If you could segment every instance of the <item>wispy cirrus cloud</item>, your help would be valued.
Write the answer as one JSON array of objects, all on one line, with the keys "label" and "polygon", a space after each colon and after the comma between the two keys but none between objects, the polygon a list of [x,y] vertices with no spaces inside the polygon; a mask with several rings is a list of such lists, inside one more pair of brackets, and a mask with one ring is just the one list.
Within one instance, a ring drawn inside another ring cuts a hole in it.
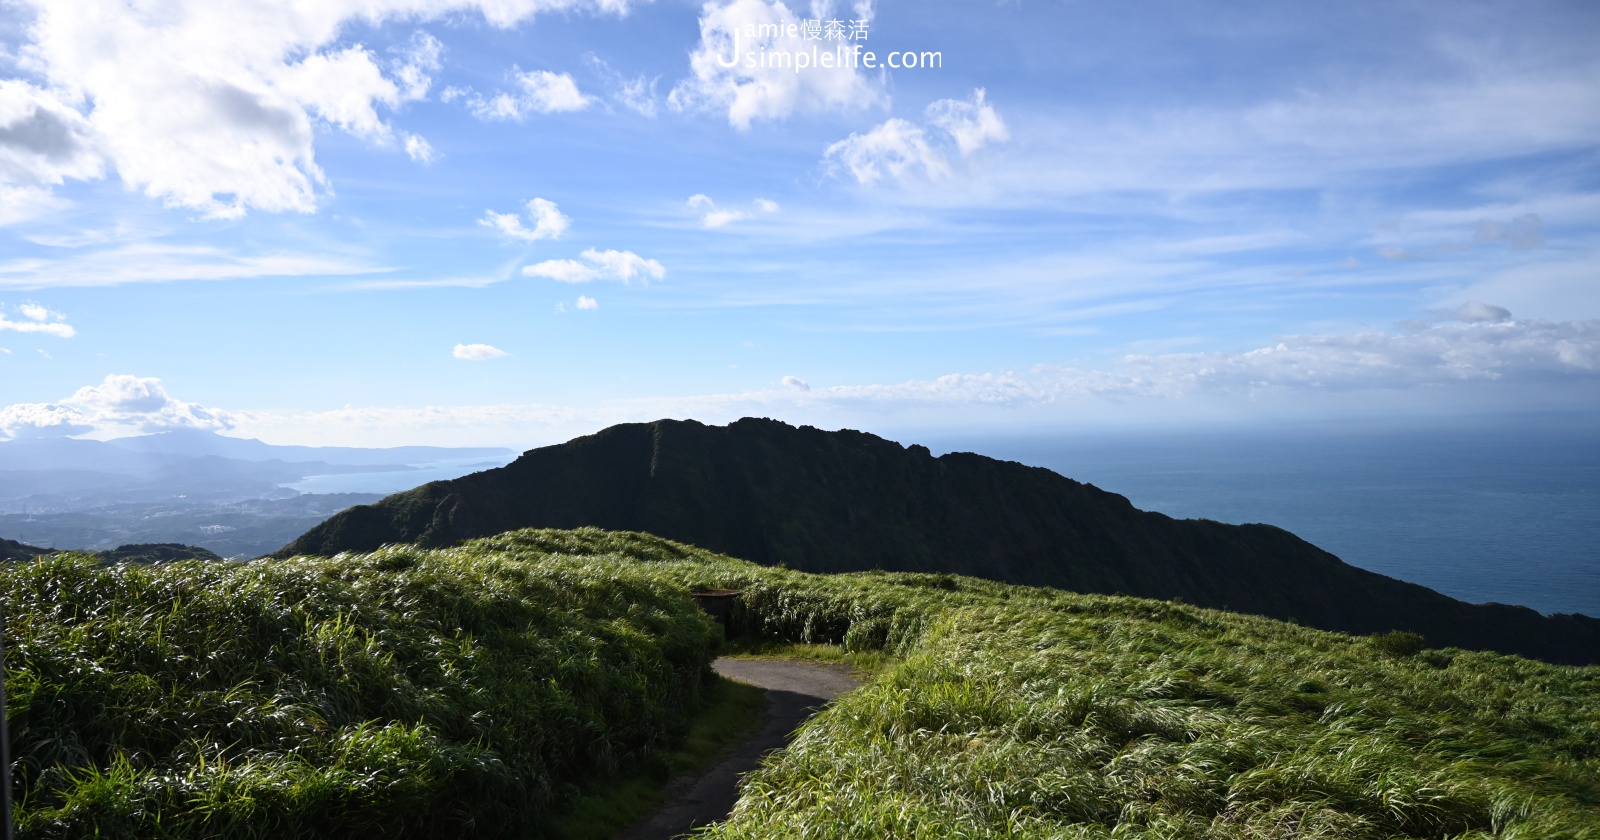
[{"label": "wispy cirrus cloud", "polygon": [[221,247],[204,245],[173,245],[154,242],[144,242],[77,254],[57,259],[22,258],[0,261],[0,288],[27,289],[109,286],[136,283],[161,283],[188,280],[222,280],[267,277],[309,276],[344,276],[383,273],[391,269],[338,257],[291,253],[237,253]]},{"label": "wispy cirrus cloud", "polygon": [[472,344],[456,344],[452,351],[453,357],[459,360],[474,361],[485,361],[511,355],[507,352],[489,344],[476,343]]}]

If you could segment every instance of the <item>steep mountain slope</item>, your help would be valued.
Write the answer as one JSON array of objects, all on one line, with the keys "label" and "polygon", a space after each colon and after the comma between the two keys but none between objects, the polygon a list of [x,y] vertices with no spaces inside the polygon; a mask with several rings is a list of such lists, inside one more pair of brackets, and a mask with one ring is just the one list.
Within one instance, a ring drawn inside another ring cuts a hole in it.
[{"label": "steep mountain slope", "polygon": [[564,444],[530,451],[508,466],[421,487],[336,515],[277,552],[276,556],[372,550],[388,542],[439,546],[522,527],[587,527],[644,531],[763,563],[820,573],[872,569],[953,573],[1095,593],[1124,593],[1294,620],[1312,627],[1361,633],[1402,630],[1422,633],[1432,645],[1495,650],[1566,663],[1600,663],[1600,621],[1582,616],[1544,617],[1524,607],[1464,604],[1422,587],[1358,569],[1283,530],[1265,525],[1234,526],[1203,520],[1179,520],[1136,509],[1124,498],[1040,469],[961,452],[941,456],[855,431],[831,432],[748,418],[720,428],[683,420],[621,425]]}]

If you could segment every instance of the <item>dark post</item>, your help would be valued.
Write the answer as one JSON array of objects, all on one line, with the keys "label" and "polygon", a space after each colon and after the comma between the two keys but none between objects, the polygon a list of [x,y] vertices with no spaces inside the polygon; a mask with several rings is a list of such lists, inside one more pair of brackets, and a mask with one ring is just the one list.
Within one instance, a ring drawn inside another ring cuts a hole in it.
[{"label": "dark post", "polygon": [[3,612],[0,612],[0,807],[4,811],[3,823],[4,827],[3,840],[13,840],[11,761],[9,747],[9,729],[5,703],[5,649],[3,636],[5,624]]}]

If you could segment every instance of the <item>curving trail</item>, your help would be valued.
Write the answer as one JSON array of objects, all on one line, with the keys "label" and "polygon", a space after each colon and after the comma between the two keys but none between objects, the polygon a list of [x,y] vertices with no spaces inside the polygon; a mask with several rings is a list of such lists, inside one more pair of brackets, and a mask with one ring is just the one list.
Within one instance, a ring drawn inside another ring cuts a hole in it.
[{"label": "curving trail", "polygon": [[746,773],[756,768],[767,753],[786,745],[792,733],[822,705],[860,684],[843,666],[781,660],[746,660],[722,658],[713,662],[713,668],[723,677],[767,689],[767,721],[762,729],[735,748],[721,763],[697,779],[674,783],[669,800],[655,811],[616,836],[613,840],[668,840],[727,817],[738,797],[738,780]]}]

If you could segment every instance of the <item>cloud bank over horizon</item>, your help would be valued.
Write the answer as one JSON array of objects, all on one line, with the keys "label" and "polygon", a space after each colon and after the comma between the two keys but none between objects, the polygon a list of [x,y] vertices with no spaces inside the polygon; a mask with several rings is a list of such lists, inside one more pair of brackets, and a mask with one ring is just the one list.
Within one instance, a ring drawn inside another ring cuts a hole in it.
[{"label": "cloud bank over horizon", "polygon": [[[1499,306],[1462,306],[1468,313],[1490,312],[1495,318],[1444,316],[1441,320],[1384,332],[1286,336],[1273,345],[1234,353],[1129,354],[1103,366],[1038,366],[1022,372],[959,373],[889,384],[815,384],[790,374],[772,387],[744,392],[609,399],[585,405],[509,404],[387,408],[373,405],[302,413],[204,407],[172,398],[158,379],[116,374],[52,403],[20,403],[0,408],[0,430],[13,439],[73,435],[103,437],[181,429],[198,429],[263,437],[273,442],[336,445],[427,443],[443,445],[523,444],[561,434],[583,434],[611,424],[673,417],[725,423],[746,415],[771,416],[793,422],[886,420],[931,429],[963,430],[978,411],[992,428],[1024,428],[1047,422],[1066,428],[1090,429],[1170,422],[1175,409],[1189,404],[1221,416],[1264,401],[1273,401],[1273,416],[1312,419],[1340,400],[1345,417],[1381,419],[1394,400],[1418,407],[1437,395],[1452,410],[1500,413],[1549,407],[1501,405],[1500,394],[1458,390],[1479,382],[1514,388],[1577,389],[1587,393],[1586,408],[1600,411],[1600,321],[1548,322],[1499,318]],[[454,358],[482,362],[509,355],[488,344],[457,344]]]}]

